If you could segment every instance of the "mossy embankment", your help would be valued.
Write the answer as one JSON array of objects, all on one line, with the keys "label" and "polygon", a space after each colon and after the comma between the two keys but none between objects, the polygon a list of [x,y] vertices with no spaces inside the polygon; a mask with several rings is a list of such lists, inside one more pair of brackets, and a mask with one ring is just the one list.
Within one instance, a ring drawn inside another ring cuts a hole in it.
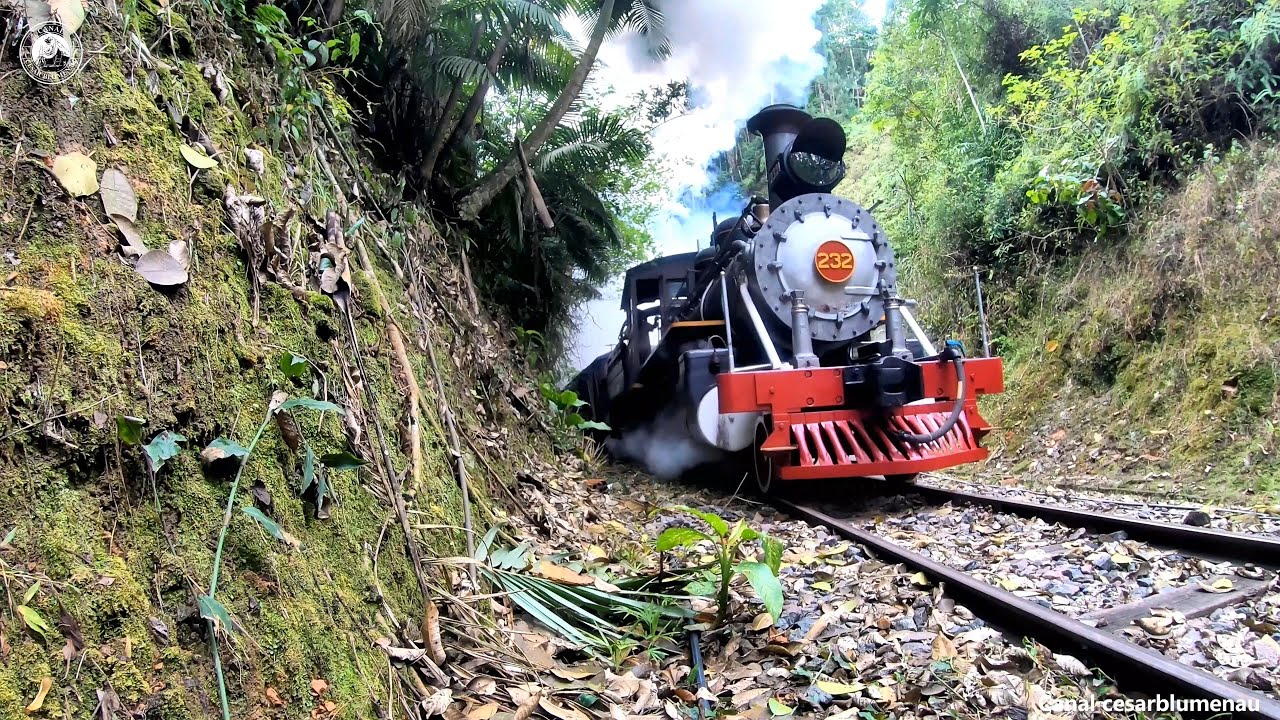
[{"label": "mossy embankment", "polygon": [[[457,292],[462,283],[426,222],[383,221],[372,205],[345,204],[358,193],[336,144],[316,118],[311,139],[290,139],[264,120],[280,92],[258,52],[240,43],[199,3],[135,6],[131,22],[98,7],[79,34],[91,57],[83,71],[63,86],[36,86],[6,55],[0,77],[0,251],[0,537],[12,536],[0,551],[0,717],[22,717],[46,677],[53,687],[36,717],[91,718],[105,689],[142,718],[219,717],[207,626],[196,607],[196,595],[207,592],[231,481],[201,465],[198,451],[220,436],[248,445],[275,392],[331,399],[349,415],[296,413],[300,429],[318,455],[348,449],[369,460],[381,457],[376,428],[383,429],[396,474],[409,477],[408,397],[385,330],[393,322],[409,339],[413,373],[425,394],[421,483],[406,478],[403,493],[423,554],[459,554],[464,545],[462,503],[441,421],[425,411],[443,397],[464,428],[503,432],[502,442],[483,441],[485,463],[466,451],[477,524],[489,522],[494,471],[513,477],[521,453],[542,453],[545,445],[514,421],[505,395],[519,376],[505,367],[500,336]],[[327,473],[334,501],[323,509],[300,496],[302,461],[272,425],[247,462],[238,507],[257,505],[300,542],[297,550],[277,541],[236,509],[226,542],[218,597],[240,626],[220,643],[235,718],[262,717],[374,717],[369,698],[385,685],[386,659],[372,641],[390,633],[385,608],[414,626],[424,603],[379,463]],[[97,195],[72,199],[48,170],[52,157],[75,150],[92,156],[100,172],[117,167],[130,179],[139,199],[138,230],[151,249],[184,240],[191,251],[190,281],[175,290],[150,286],[119,253],[120,240]],[[256,321],[245,253],[229,225],[222,201],[225,186],[265,199],[268,210],[298,212],[285,234],[294,251],[282,270],[302,291],[263,281]],[[365,373],[359,371],[343,314],[316,288],[311,243],[329,210],[339,212],[347,240],[373,247],[374,274],[391,303],[389,319],[373,301],[369,278],[352,253],[352,307]],[[144,441],[167,429],[185,437],[181,453],[150,477],[141,447],[120,442],[115,419],[121,415],[145,418]],[[180,156],[184,116],[219,152],[219,167],[196,171]],[[406,294],[403,261],[415,256],[436,297]],[[232,95],[220,102],[200,65],[210,62],[225,73]],[[277,362],[283,352],[307,358],[309,370],[303,378],[289,378]],[[44,636],[16,610],[22,604],[50,624]],[[85,645],[65,659],[63,645],[75,625]],[[445,387],[437,387],[425,344],[438,352]],[[263,173],[245,166],[245,147],[264,153]],[[318,678],[328,685],[318,698],[311,683]],[[427,572],[447,587],[446,574]]]},{"label": "mossy embankment", "polygon": [[1087,477],[1138,490],[1151,490],[1198,500],[1273,505],[1280,501],[1280,459],[1276,452],[1280,358],[1280,224],[1280,154],[1274,146],[1239,148],[1205,165],[1168,197],[1145,206],[1130,237],[1110,245],[1094,244],[1079,257],[1047,272],[1031,293],[1023,287],[996,298],[992,306],[1007,329],[998,346],[1007,363],[1007,394],[991,402],[992,417],[1002,428],[995,436],[1011,459],[1001,464],[1002,471],[1050,481]]}]

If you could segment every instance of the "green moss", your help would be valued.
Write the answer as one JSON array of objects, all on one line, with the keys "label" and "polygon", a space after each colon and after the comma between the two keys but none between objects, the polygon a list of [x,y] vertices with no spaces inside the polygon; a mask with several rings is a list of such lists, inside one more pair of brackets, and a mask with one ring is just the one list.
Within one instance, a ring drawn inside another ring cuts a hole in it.
[{"label": "green moss", "polygon": [[[151,718],[206,717],[216,702],[205,625],[189,616],[197,594],[207,590],[228,491],[227,479],[205,474],[197,451],[221,435],[247,444],[275,390],[310,395],[312,383],[289,381],[276,369],[275,358],[284,350],[306,356],[318,370],[317,385],[340,402],[348,392],[334,344],[316,333],[324,325],[346,346],[345,322],[327,297],[311,291],[300,301],[276,283],[263,284],[256,321],[241,249],[226,229],[220,193],[227,182],[286,206],[285,158],[268,152],[261,177],[240,167],[242,148],[271,144],[235,103],[218,104],[194,61],[170,56],[154,2],[145,0],[135,18],[166,67],[156,69],[161,98],[198,123],[223,153],[220,167],[193,175],[177,151],[184,140],[143,79],[126,72],[118,27],[86,26],[85,45],[104,49],[66,89],[82,99],[74,112],[52,112],[19,73],[0,76],[0,97],[16,99],[0,132],[7,156],[17,144],[11,130],[24,128],[24,147],[55,153],[75,147],[92,153],[100,171],[119,166],[131,180],[139,199],[139,227],[148,246],[161,248],[181,238],[193,249],[191,281],[173,292],[155,289],[117,256],[114,235],[96,197],[70,201],[42,170],[23,163],[0,176],[0,196],[18,198],[16,218],[0,212],[0,234],[23,237],[13,283],[0,291],[0,411],[33,428],[6,440],[0,454],[0,530],[17,527],[17,540],[2,558],[45,579],[37,607],[56,623],[61,603],[81,627],[87,650],[67,696],[72,719],[88,720],[99,688],[110,683],[130,707],[145,702]],[[390,510],[367,489],[378,481],[350,470],[330,474],[337,502],[324,522],[298,494],[298,460],[272,428],[245,466],[245,488],[260,480],[273,498],[270,515],[303,544],[297,551],[280,544],[239,511],[232,513],[218,595],[242,628],[223,643],[235,718],[252,715],[266,686],[274,687],[302,715],[311,704],[310,680],[324,677],[346,717],[366,717],[367,697],[381,689],[385,659],[372,650],[380,602],[370,602],[375,583],[399,617],[417,617],[423,603],[401,539],[383,531]],[[362,273],[356,272],[357,327],[374,408],[361,391],[349,400],[388,431],[396,470],[409,464],[393,437],[406,408],[384,332],[385,322]],[[0,717],[20,717],[44,674],[63,678],[60,642],[39,643],[6,619],[2,632],[14,651],[0,668]],[[461,505],[442,438],[428,437],[422,487],[413,488],[412,506],[443,524],[462,525]],[[152,480],[139,447],[118,445],[112,419],[117,413],[144,417],[146,440],[167,428],[187,437],[185,447]],[[475,427],[470,367],[456,373],[444,348],[467,343],[444,328],[432,328],[447,391],[463,422]],[[334,415],[298,412],[299,427],[319,453],[347,447]],[[316,217],[335,204],[313,153],[295,161],[310,173]],[[378,279],[395,304],[392,319],[412,337],[419,330],[415,317],[395,301],[400,288],[393,274],[379,267]],[[241,102],[256,102],[277,92],[246,73],[231,79]],[[457,555],[464,545],[460,533],[436,531],[423,539],[428,552]],[[414,369],[426,393],[435,385],[425,354],[414,353]],[[244,64],[238,49],[224,45],[201,56],[229,58],[228,71]],[[516,427],[511,441],[520,453],[541,451]],[[367,550],[380,541],[379,574],[374,579]],[[202,27],[199,5],[189,6],[188,27]],[[489,504],[476,468],[475,504]],[[44,434],[47,412],[66,413],[50,426],[57,438]],[[513,471],[520,459],[494,457],[498,468]],[[153,618],[167,628],[167,640],[155,632]],[[246,491],[238,505],[254,502]]]}]

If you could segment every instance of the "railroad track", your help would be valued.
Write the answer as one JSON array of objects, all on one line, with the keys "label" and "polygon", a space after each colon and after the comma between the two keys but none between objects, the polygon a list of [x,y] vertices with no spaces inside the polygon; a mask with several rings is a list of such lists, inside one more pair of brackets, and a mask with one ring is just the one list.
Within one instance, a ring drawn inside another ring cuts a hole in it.
[{"label": "railroad track", "polygon": [[1264,565],[1280,565],[1280,537],[1227,531],[1146,520],[1121,514],[1106,514],[1059,505],[1053,505],[975,493],[928,485],[917,484],[895,490],[895,494],[918,495],[933,503],[971,504],[990,507],[999,511],[1020,516],[1058,522],[1068,526],[1092,529],[1105,533],[1123,531],[1131,538],[1213,559]]},{"label": "railroad track", "polygon": [[[1061,652],[1080,652],[1104,672],[1134,691],[1181,698],[1225,701],[1242,707],[1251,702],[1256,709],[1218,716],[1280,720],[1280,702],[1140,646],[1113,632],[1072,618],[971,576],[968,572],[943,564],[858,526],[855,521],[835,516],[813,504],[779,498],[772,503],[787,514],[824,526],[847,539],[862,544],[883,559],[903,564],[923,573],[936,583],[945,583],[949,594],[974,612],[992,619],[1004,631],[1035,639]],[[1033,517],[1106,532],[1125,531],[1131,538],[1212,558],[1272,565],[1280,561],[1280,538],[1161,523],[1119,515],[1108,515],[922,485],[895,490],[895,494],[918,494],[933,502],[971,503],[1026,517]],[[1156,595],[1147,602],[1124,606],[1103,614],[1115,630],[1123,627],[1146,608],[1164,605],[1168,598]],[[1200,613],[1232,601],[1216,595],[1212,605],[1202,605]],[[1261,591],[1251,586],[1239,592]]]}]

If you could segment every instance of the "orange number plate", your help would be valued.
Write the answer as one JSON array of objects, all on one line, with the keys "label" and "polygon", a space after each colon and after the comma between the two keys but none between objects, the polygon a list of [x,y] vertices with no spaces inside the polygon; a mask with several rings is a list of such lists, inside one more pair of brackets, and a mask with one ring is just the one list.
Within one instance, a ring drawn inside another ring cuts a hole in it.
[{"label": "orange number plate", "polygon": [[855,266],[853,253],[842,240],[828,240],[820,245],[815,255],[815,263],[818,274],[824,279],[833,283],[842,283],[847,281],[852,277]]}]

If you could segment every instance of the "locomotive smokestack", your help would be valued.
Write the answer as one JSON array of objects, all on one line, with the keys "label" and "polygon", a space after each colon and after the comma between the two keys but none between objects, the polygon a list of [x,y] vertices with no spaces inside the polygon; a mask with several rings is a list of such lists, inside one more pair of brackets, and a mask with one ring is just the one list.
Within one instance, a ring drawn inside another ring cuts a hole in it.
[{"label": "locomotive smokestack", "polygon": [[843,157],[846,139],[843,129],[834,121],[827,118],[814,118],[799,108],[782,103],[766,107],[749,120],[747,126],[748,132],[763,136],[771,206],[775,208],[795,196],[812,192],[826,192],[834,188],[844,176]]}]

